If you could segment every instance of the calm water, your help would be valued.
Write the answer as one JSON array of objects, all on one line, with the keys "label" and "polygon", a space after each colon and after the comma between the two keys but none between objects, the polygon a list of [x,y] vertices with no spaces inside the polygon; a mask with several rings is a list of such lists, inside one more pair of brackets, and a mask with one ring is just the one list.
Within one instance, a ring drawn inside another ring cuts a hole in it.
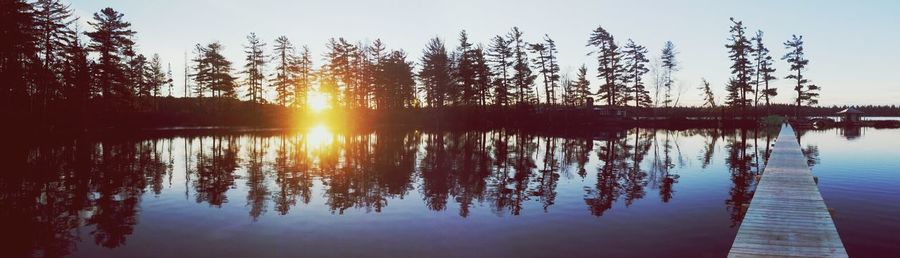
[{"label": "calm water", "polygon": [[[444,131],[386,130],[366,132],[337,132],[323,125],[295,132],[268,132],[182,137],[149,136],[88,139],[4,147],[1,160],[6,168],[0,176],[0,222],[4,229],[3,251],[14,256],[126,257],[341,256],[496,256],[725,257],[756,186],[755,177],[765,162],[766,147],[778,132],[763,130],[663,130],[635,129],[587,134],[539,134],[509,130],[455,132]],[[886,256],[899,252],[900,212],[900,130],[837,130],[801,132],[801,140],[828,205],[836,211],[836,225],[851,256]]]}]

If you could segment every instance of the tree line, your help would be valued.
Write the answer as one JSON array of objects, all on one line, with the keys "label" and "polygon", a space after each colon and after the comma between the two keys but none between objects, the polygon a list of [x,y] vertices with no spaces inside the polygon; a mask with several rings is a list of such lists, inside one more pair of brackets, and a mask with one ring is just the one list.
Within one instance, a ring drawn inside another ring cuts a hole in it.
[{"label": "tree line", "polygon": [[[681,91],[673,92],[676,72],[681,69],[675,44],[668,40],[652,63],[647,47],[629,39],[623,44],[601,25],[590,33],[585,46],[591,50],[586,53],[596,59],[597,91],[592,92],[589,71],[583,63],[572,79],[560,71],[556,42],[546,33],[538,40],[529,42],[520,28],[512,27],[509,32],[491,37],[487,45],[473,43],[465,30],[460,31],[455,47],[437,37],[430,39],[425,46],[420,60],[411,60],[403,49],[388,49],[382,40],[352,42],[344,38],[332,38],[327,42],[321,65],[315,67],[313,55],[307,46],[297,46],[285,36],[275,38],[271,47],[253,32],[249,34],[243,48],[245,56],[241,67],[237,67],[223,55],[224,45],[217,41],[194,45],[190,66],[185,69],[186,78],[183,96],[200,98],[241,99],[255,103],[270,103],[292,108],[305,108],[311,92],[326,94],[335,106],[353,109],[391,109],[421,107],[550,105],[583,106],[594,101],[610,106],[635,107],[672,107],[680,105]],[[111,8],[105,8],[93,14],[86,31],[81,31],[71,8],[59,0],[3,1],[2,14],[5,18],[0,31],[4,39],[0,54],[0,75],[4,82],[0,100],[11,110],[39,111],[51,103],[59,101],[81,104],[97,99],[109,102],[131,103],[144,97],[173,96],[175,91],[170,64],[165,67],[157,54],[147,56],[139,52],[134,43],[135,32],[123,14]],[[770,104],[770,99],[779,92],[769,84],[775,78],[774,60],[764,42],[762,30],[750,36],[744,23],[732,18],[727,48],[731,61],[732,76],[726,86],[725,105],[742,110]],[[819,88],[803,75],[809,60],[805,57],[802,36],[795,36],[783,44],[788,51],[781,59],[790,64],[790,72],[783,78],[796,81],[796,106],[817,104]],[[704,107],[717,107],[716,98],[709,83],[704,79],[701,88]],[[274,91],[274,99],[269,99],[268,91]]]}]

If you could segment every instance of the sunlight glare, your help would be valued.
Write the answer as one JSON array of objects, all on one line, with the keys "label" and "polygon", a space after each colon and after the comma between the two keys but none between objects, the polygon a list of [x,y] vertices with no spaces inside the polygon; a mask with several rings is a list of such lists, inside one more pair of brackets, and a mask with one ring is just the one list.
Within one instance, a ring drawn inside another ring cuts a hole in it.
[{"label": "sunlight glare", "polygon": [[311,92],[308,98],[308,104],[310,109],[315,112],[319,112],[328,108],[329,106],[328,96],[320,92]]},{"label": "sunlight glare", "polygon": [[311,150],[316,149],[320,149],[325,146],[329,144],[333,141],[333,135],[331,131],[323,124],[319,124],[309,129],[306,135],[307,139],[308,147]]}]

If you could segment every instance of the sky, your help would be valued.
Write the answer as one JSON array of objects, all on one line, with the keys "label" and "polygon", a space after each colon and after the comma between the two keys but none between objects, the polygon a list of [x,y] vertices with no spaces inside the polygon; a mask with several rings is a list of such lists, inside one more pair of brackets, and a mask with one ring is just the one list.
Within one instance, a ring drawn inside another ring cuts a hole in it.
[{"label": "sky", "polygon": [[89,28],[86,23],[94,13],[105,7],[111,7],[122,13],[135,31],[138,51],[148,56],[158,52],[163,62],[171,64],[176,83],[176,97],[181,95],[185,52],[190,56],[194,45],[217,41],[225,45],[225,54],[238,70],[244,63],[243,46],[249,33],[254,32],[265,41],[270,52],[275,38],[285,35],[296,45],[308,45],[314,56],[316,66],[322,65],[328,38],[344,37],[352,42],[381,39],[389,49],[403,49],[411,60],[418,61],[429,38],[439,37],[446,41],[449,48],[456,48],[459,30],[467,30],[470,41],[487,45],[491,37],[505,34],[514,26],[519,26],[528,41],[537,42],[546,34],[557,42],[562,71],[572,77],[580,64],[587,64],[592,78],[592,88],[597,89],[596,60],[586,54],[591,50],[585,45],[591,31],[601,25],[622,44],[629,39],[648,47],[651,56],[657,57],[666,40],[676,44],[680,68],[675,74],[677,88],[682,92],[680,105],[699,105],[702,100],[699,89],[702,77],[711,82],[718,102],[722,102],[731,65],[725,45],[729,37],[730,16],[743,21],[750,32],[765,31],[764,42],[774,56],[777,80],[769,84],[778,88],[779,95],[771,101],[778,103],[791,103],[795,95],[791,81],[783,79],[790,66],[779,58],[786,52],[783,43],[794,34],[803,35],[809,65],[805,76],[821,88],[820,105],[900,105],[900,81],[894,78],[900,67],[900,1],[889,0],[855,1],[796,0],[792,1],[759,0],[755,1],[654,1],[559,0],[553,1],[512,0],[492,1],[464,0],[392,0],[370,1],[309,0],[297,1],[275,0],[160,0],[148,1],[70,0],[71,6],[80,20],[82,31]]}]

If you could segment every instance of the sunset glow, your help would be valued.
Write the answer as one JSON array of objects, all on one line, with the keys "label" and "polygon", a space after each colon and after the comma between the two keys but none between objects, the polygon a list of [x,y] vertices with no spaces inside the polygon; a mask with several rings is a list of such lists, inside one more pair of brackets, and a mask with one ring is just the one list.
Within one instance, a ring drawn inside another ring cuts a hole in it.
[{"label": "sunset glow", "polygon": [[308,104],[311,111],[315,112],[319,112],[326,109],[330,107],[329,99],[328,96],[320,92],[311,92],[308,98]]}]

